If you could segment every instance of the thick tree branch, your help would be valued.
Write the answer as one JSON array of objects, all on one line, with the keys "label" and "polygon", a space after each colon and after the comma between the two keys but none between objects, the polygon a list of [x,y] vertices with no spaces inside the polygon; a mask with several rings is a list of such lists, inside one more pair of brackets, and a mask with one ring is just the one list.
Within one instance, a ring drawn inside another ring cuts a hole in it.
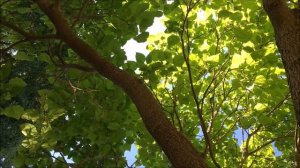
[{"label": "thick tree branch", "polygon": [[296,139],[296,149],[295,158],[297,167],[300,167],[300,151],[297,149],[300,149],[300,138],[299,136],[300,128],[300,69],[300,24],[299,9],[290,10],[289,8],[284,0],[262,0],[264,8],[268,15],[275,31],[276,43],[279,51],[281,55],[282,61],[286,71],[287,76],[292,99],[296,116],[298,128],[296,131],[298,131]]},{"label": "thick tree branch", "polygon": [[141,80],[131,75],[125,71],[119,69],[115,66],[101,57],[95,49],[94,49],[85,42],[76,36],[71,29],[58,7],[52,4],[47,0],[37,0],[35,1],[42,10],[50,19],[56,28],[58,36],[65,42],[83,59],[91,65],[103,76],[109,79],[122,88],[131,98],[135,104],[140,114],[147,129],[165,153],[174,167],[180,168],[185,167],[202,168],[207,167],[204,161],[197,150],[193,146],[189,140],[172,125],[164,114],[162,108],[151,92]]},{"label": "thick tree branch", "polygon": [[294,17],[291,10],[289,9],[284,0],[262,0],[263,2],[263,6],[268,15],[273,26],[276,31],[278,31],[281,29],[285,29],[288,27],[284,27],[288,24],[294,24],[293,21],[295,21]]},{"label": "thick tree branch", "polygon": [[300,65],[300,19],[292,10],[288,8],[287,4],[282,0],[263,0],[264,8],[268,15],[271,21],[275,31],[276,39],[276,43],[281,54],[282,59],[287,75],[292,98],[295,111],[299,126],[300,124]]}]

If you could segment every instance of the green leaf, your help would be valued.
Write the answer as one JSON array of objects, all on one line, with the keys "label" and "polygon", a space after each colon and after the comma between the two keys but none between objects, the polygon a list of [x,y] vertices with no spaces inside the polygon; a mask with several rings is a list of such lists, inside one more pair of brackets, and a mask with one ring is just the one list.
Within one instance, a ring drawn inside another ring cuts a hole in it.
[{"label": "green leaf", "polygon": [[18,52],[15,58],[17,59],[15,60],[24,60],[31,61],[34,59],[30,56],[27,56],[29,55],[24,52],[20,51],[21,52]]},{"label": "green leaf", "polygon": [[253,118],[244,117],[240,119],[240,124],[243,129],[248,129],[255,123],[255,119]]},{"label": "green leaf", "polygon": [[257,1],[241,1],[242,6],[247,9],[248,8],[253,10],[258,8]]},{"label": "green leaf", "polygon": [[28,8],[22,7],[24,8],[18,8],[18,12],[22,14],[29,13],[32,11]]},{"label": "green leaf", "polygon": [[266,83],[266,78],[262,75],[258,75],[255,79],[255,83],[262,85],[265,83]]},{"label": "green leaf", "polygon": [[125,63],[126,67],[125,65],[126,69],[133,70],[133,71],[137,69],[137,63],[134,61],[127,61],[126,65]]},{"label": "green leaf", "polygon": [[248,30],[240,28],[236,28],[234,31],[235,35],[237,38],[237,40],[240,40],[242,42],[246,42],[250,40],[252,36],[252,32]]},{"label": "green leaf", "polygon": [[7,63],[3,65],[2,64],[0,71],[0,81],[2,81],[8,77],[8,76],[11,72],[12,68],[12,64],[11,63]]},{"label": "green leaf", "polygon": [[149,5],[150,4],[145,3],[141,3],[141,1],[132,1],[134,2],[130,4],[131,13],[133,16],[138,15],[140,15],[143,11],[144,13],[146,9],[147,11],[147,9]]},{"label": "green leaf", "polygon": [[35,110],[31,109],[32,110],[26,110],[25,112],[21,117],[22,119],[26,119],[26,120],[35,122],[36,121],[39,119],[39,112]]},{"label": "green leaf", "polygon": [[178,55],[173,58],[173,62],[174,66],[181,67],[184,63],[184,58],[182,56]]},{"label": "green leaf", "polygon": [[137,51],[136,56],[136,60],[139,64],[143,64],[146,59],[144,55],[145,54],[139,53]]},{"label": "green leaf", "polygon": [[24,108],[18,105],[12,105],[14,106],[10,106],[4,109],[1,113],[2,114],[7,115],[5,116],[11,117],[16,119],[20,119],[20,118],[24,113]]},{"label": "green leaf", "polygon": [[[82,75],[82,71],[81,71],[78,69],[69,69],[68,71],[68,75],[71,79],[76,78],[77,78]],[[51,79],[51,81],[56,81],[52,79]]]},{"label": "green leaf", "polygon": [[259,122],[260,122],[265,125],[276,124],[276,121],[270,117],[265,115],[261,115],[259,118]]},{"label": "green leaf", "polygon": [[220,11],[219,11],[218,15],[221,19],[222,17],[225,18],[231,16],[233,13],[227,10],[222,10]]},{"label": "green leaf", "polygon": [[52,121],[58,118],[59,117],[64,115],[66,111],[65,109],[52,109],[54,110],[50,109],[54,107],[50,106],[49,105],[50,110],[49,117],[50,117]]},{"label": "green leaf", "polygon": [[232,81],[232,85],[233,89],[236,89],[242,86],[241,83],[242,82],[238,79],[233,79]]},{"label": "green leaf", "polygon": [[149,63],[160,60],[164,54],[164,52],[160,50],[152,50],[146,58],[146,62]]},{"label": "green leaf", "polygon": [[13,160],[14,166],[19,167],[24,167],[24,165],[25,159],[23,155],[18,154]]},{"label": "green leaf", "polygon": [[109,123],[108,128],[108,129],[112,130],[116,130],[120,128],[120,127],[119,123],[113,122],[111,123]]},{"label": "green leaf", "polygon": [[134,38],[137,42],[142,43],[140,42],[145,42],[147,39],[149,35],[149,32],[144,32],[138,35],[138,36]]},{"label": "green leaf", "polygon": [[17,78],[10,79],[9,84],[12,88],[22,88],[26,86],[27,85],[25,81],[23,79],[16,77]]},{"label": "green leaf", "polygon": [[[21,128],[23,135],[28,136],[36,136],[38,132],[37,131],[36,127],[32,124],[28,123],[24,123],[26,124],[23,124],[22,123]],[[34,141],[35,141],[37,140],[32,140],[32,141],[31,143],[30,141],[27,141],[28,144],[27,145],[28,149],[32,144],[32,143],[36,143],[38,142],[33,142]]]},{"label": "green leaf", "polygon": [[255,51],[251,53],[251,57],[255,60],[259,60],[264,57],[264,55],[265,51],[261,49],[257,50],[255,50]]},{"label": "green leaf", "polygon": [[167,28],[167,32],[176,32],[180,31],[180,27],[178,23],[178,22],[171,20],[167,21],[166,20],[165,24]]},{"label": "green leaf", "polygon": [[169,36],[167,40],[168,42],[168,44],[170,47],[175,45],[179,43],[180,41],[179,37],[175,35],[170,35],[172,36]]},{"label": "green leaf", "polygon": [[266,104],[258,103],[257,103],[254,108],[255,110],[260,111],[264,111],[267,107],[267,105]]},{"label": "green leaf", "polygon": [[51,57],[49,55],[45,53],[41,53],[38,57],[39,60],[49,63],[51,63],[51,61],[49,57]]}]

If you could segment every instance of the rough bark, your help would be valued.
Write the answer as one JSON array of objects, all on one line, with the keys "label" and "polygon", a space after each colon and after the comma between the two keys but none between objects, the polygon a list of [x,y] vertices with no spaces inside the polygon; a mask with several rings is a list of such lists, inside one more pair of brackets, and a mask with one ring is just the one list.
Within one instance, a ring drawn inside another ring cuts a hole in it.
[{"label": "rough bark", "polygon": [[100,54],[88,44],[76,36],[76,35],[71,29],[66,20],[63,16],[58,5],[56,4],[51,4],[51,1],[47,0],[37,0],[33,2],[36,2],[40,8],[50,19],[56,28],[58,37],[68,44],[79,56],[91,65],[103,76],[109,79],[119,86],[129,95],[136,106],[140,114],[147,129],[162,149],[174,167],[181,168],[203,168],[207,167],[204,160],[188,139],[172,125],[164,114],[162,108],[146,85],[141,80],[118,68],[109,62],[102,58]]},{"label": "rough bark", "polygon": [[[289,8],[284,0],[263,0],[263,4],[264,8],[268,15],[273,26],[275,33],[276,43],[278,48],[281,55],[282,61],[285,68],[287,77],[288,79],[289,87],[293,103],[297,121],[298,129],[299,131],[300,121],[300,16],[298,10],[293,10]],[[296,155],[295,155],[297,167],[300,167],[300,155],[299,150],[297,150]],[[296,149],[298,149],[300,149],[299,138],[299,134],[295,134],[297,135],[296,144]]]}]

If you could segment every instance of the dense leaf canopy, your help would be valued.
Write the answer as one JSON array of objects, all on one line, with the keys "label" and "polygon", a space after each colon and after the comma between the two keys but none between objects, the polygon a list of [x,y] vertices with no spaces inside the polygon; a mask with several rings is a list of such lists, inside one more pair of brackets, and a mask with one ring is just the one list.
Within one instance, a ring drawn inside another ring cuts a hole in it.
[{"label": "dense leaf canopy", "polygon": [[[59,5],[68,23],[77,36],[94,48],[103,57],[117,67],[137,77],[146,84],[160,104],[165,114],[174,127],[186,136],[203,156],[210,167],[218,165],[222,167],[285,167],[293,164],[293,153],[295,118],[284,68],[275,44],[273,28],[262,6],[261,1],[226,0],[201,1],[177,0],[173,1],[167,0],[61,0]],[[142,165],[146,167],[171,167],[171,164],[153,137],[149,134],[131,98],[119,87],[107,78],[98,74],[94,68],[84,61],[62,40],[55,36],[56,32],[54,25],[35,2],[27,0],[0,0],[0,55],[0,100],[1,144],[0,156],[2,166],[6,165],[42,167],[134,167]],[[136,61],[128,60],[122,47],[131,39],[141,42],[147,42],[148,55],[136,53]],[[139,151],[134,165],[128,165],[124,153],[133,143]],[[150,35],[146,28],[151,26],[155,17],[159,17],[160,22],[166,26],[166,31]],[[9,130],[5,134],[1,135],[3,130]]]}]

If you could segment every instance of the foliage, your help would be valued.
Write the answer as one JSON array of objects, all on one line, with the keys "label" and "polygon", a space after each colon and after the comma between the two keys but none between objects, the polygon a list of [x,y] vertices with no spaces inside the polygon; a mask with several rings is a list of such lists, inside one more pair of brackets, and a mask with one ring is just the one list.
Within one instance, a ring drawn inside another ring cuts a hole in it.
[{"label": "foliage", "polygon": [[[185,134],[199,151],[205,153],[209,165],[214,166],[213,159],[222,167],[260,167],[265,166],[282,167],[293,163],[293,140],[294,118],[284,70],[275,43],[272,28],[261,6],[260,1],[227,1],[219,0],[209,1],[119,0],[101,1],[73,0],[61,1],[62,9],[70,24],[79,37],[83,39],[116,66],[144,80],[161,104],[167,117],[177,129]],[[0,114],[19,120],[28,120],[20,125],[23,138],[22,144],[18,146],[17,154],[13,159],[13,164],[17,167],[29,166],[40,167],[61,167],[66,165],[80,167],[126,167],[124,153],[133,144],[137,145],[138,151],[136,166],[143,165],[147,167],[172,167],[166,157],[145,128],[142,121],[129,97],[109,80],[99,75],[83,61],[63,42],[53,39],[34,40],[25,38],[20,34],[6,27],[1,27],[1,33]],[[4,1],[0,1],[2,19],[17,25],[27,32],[33,32],[37,35],[55,34],[54,28],[50,21],[32,1]],[[149,56],[137,52],[136,61],[127,61],[122,47],[131,37],[139,42],[148,42]],[[152,25],[154,17],[160,17],[166,27],[166,32],[150,36],[146,29]],[[214,158],[208,154],[208,144],[203,136],[205,131],[208,135]],[[74,163],[67,163],[66,158],[70,158]],[[207,129],[203,130],[203,120]]]},{"label": "foliage", "polygon": [[7,167],[12,164],[11,161],[12,163],[11,157],[12,159],[15,155],[16,150],[19,145],[21,144],[22,140],[22,134],[20,129],[18,120],[4,116],[5,115],[0,115],[0,128],[1,132],[0,143],[0,160],[1,158],[0,165],[2,167]]}]

